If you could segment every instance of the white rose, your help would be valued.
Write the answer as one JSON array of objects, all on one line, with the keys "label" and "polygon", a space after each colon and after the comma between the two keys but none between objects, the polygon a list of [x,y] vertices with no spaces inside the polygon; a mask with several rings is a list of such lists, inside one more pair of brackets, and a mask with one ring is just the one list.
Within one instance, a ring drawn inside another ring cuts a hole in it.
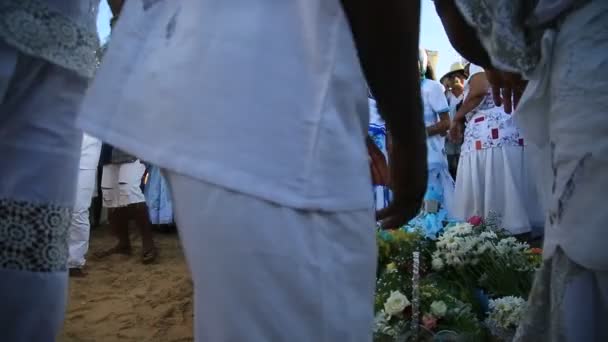
[{"label": "white rose", "polygon": [[435,301],[431,304],[430,309],[431,313],[435,316],[439,318],[444,317],[447,311],[447,305],[442,301]]},{"label": "white rose", "polygon": [[440,258],[434,258],[432,261],[432,268],[435,270],[439,270],[443,269],[444,265],[444,263],[442,259]]},{"label": "white rose", "polygon": [[393,291],[389,297],[386,301],[384,305],[385,313],[391,316],[393,316],[403,312],[404,309],[410,305],[410,303],[407,297],[398,291]]}]

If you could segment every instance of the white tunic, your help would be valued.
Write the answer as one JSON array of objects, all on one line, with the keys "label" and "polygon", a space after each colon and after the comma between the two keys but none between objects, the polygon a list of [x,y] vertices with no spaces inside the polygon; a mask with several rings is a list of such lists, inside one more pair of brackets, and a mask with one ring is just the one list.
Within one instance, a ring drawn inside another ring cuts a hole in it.
[{"label": "white tunic", "polygon": [[368,124],[367,88],[361,72],[348,24],[338,0],[253,1],[245,0],[173,0],[152,2],[127,1],[102,65],[84,103],[80,123],[84,130],[120,148],[161,167],[230,189],[294,208],[330,210],[348,210],[368,208],[371,202],[370,179],[364,140]]},{"label": "white tunic", "polygon": [[[424,120],[427,127],[434,125],[440,121],[439,113],[449,113],[449,108],[447,100],[444,93],[444,88],[439,82],[429,79],[423,79],[421,86],[421,93],[423,100]],[[445,138],[439,135],[435,135],[427,138],[427,157],[429,170],[444,167],[447,169],[447,161],[444,149],[445,145]]]}]

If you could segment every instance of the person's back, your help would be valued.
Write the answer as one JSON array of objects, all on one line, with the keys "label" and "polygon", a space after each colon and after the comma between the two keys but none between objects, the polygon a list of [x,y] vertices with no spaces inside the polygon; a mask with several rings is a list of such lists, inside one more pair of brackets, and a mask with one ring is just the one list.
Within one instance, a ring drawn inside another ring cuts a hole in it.
[{"label": "person's back", "polygon": [[186,0],[150,3],[149,7],[128,3],[113,35],[109,51],[83,111],[83,126],[116,145],[162,167],[237,191],[296,208],[329,210],[366,208],[371,203],[364,140],[367,124],[366,87],[356,55],[350,31],[339,1],[301,0],[284,2],[229,0],[220,2]]}]

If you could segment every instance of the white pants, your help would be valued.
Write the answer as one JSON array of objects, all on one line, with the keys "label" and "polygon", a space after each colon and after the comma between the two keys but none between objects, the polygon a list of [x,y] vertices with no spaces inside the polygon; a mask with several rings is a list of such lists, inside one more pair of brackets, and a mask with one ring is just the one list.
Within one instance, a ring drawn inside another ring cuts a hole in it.
[{"label": "white pants", "polygon": [[132,204],[145,202],[145,198],[140,186],[145,170],[145,165],[138,160],[132,163],[104,165],[103,170],[101,185],[103,198],[103,203],[104,207],[109,208],[123,207]]},{"label": "white pants", "polygon": [[195,287],[195,341],[250,342],[282,341],[297,342],[355,342],[372,340],[372,329],[376,263],[375,221],[372,209],[357,211],[333,213],[295,210],[169,172],[168,177],[174,200],[176,220]]},{"label": "white pants", "polygon": [[40,59],[19,52],[0,40],[0,157],[0,275],[0,341],[8,342],[53,341],[61,328],[66,307],[68,278],[66,266],[68,257],[68,231],[76,190],[78,166],[82,133],[75,128],[75,118],[87,85],[87,80],[72,72]]},{"label": "white pants", "polygon": [[79,171],[75,206],[72,215],[69,231],[69,247],[68,268],[82,268],[85,264],[85,256],[88,250],[90,230],[89,209],[95,188],[96,182],[97,166],[99,159],[102,144],[99,140],[84,134],[81,152],[80,169]]}]

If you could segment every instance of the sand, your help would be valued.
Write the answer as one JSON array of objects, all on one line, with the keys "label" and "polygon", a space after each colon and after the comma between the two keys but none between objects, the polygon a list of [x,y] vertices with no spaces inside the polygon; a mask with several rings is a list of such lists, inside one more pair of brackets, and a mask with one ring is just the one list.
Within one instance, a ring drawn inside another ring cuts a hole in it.
[{"label": "sand", "polygon": [[69,301],[64,330],[57,340],[61,342],[84,342],[115,341],[136,342],[159,341],[165,342],[192,341],[192,286],[181,248],[176,234],[156,234],[155,238],[160,251],[160,256],[156,264],[144,265],[140,262],[141,247],[140,239],[133,235],[134,253],[131,257],[115,255],[99,261],[91,255],[96,252],[110,248],[115,243],[105,227],[92,230],[90,251],[86,269],[88,273],[85,278],[70,278]]}]

